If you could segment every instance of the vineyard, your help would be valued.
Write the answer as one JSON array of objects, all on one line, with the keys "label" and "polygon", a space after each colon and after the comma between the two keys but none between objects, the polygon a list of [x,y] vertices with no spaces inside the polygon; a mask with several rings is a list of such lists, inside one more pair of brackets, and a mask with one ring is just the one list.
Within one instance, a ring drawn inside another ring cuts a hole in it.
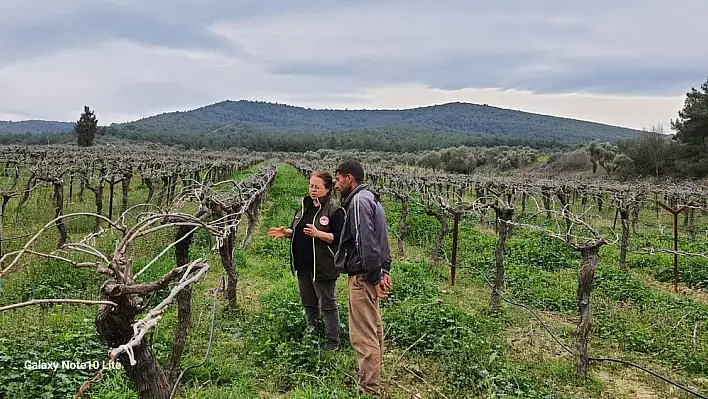
[{"label": "vineyard", "polygon": [[[287,225],[306,190],[308,175],[317,168],[333,171],[345,154],[333,152],[320,160],[296,154],[166,150],[143,147],[11,147],[1,147],[0,196],[0,398],[148,398],[357,397],[354,354],[348,341],[346,321],[342,327],[344,348],[336,352],[322,351],[323,328],[307,332],[294,277],[288,268],[288,243],[266,237],[268,227]],[[662,184],[451,174],[364,159],[368,185],[379,194],[387,212],[393,257],[391,295],[381,301],[386,344],[382,380],[385,398],[509,397],[514,398],[687,398],[708,396],[708,187],[698,183]],[[342,320],[346,320],[346,282],[339,279],[337,293]],[[89,364],[85,367],[51,367],[63,361]]]}]

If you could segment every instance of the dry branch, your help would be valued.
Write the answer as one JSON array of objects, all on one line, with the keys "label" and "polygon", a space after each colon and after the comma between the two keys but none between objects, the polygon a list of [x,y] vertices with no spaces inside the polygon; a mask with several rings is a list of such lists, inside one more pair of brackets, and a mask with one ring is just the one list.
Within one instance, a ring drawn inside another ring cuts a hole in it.
[{"label": "dry branch", "polygon": [[123,353],[127,353],[131,366],[136,364],[133,354],[133,348],[139,344],[149,329],[155,326],[161,317],[167,307],[181,290],[193,283],[199,281],[204,274],[209,270],[209,264],[203,263],[201,259],[197,259],[188,265],[181,268],[182,270],[190,268],[190,264],[194,268],[198,268],[199,271],[193,276],[183,281],[172,289],[169,295],[159,304],[155,307],[144,317],[133,325],[134,336],[130,341],[110,351],[108,356],[111,360],[115,359]]},{"label": "dry branch", "polygon": [[89,304],[87,305],[106,305],[115,307],[117,304],[113,302],[109,301],[80,300],[80,299],[36,299],[24,302],[0,307],[0,312],[3,311],[20,308],[22,307],[42,304],[53,303],[55,304],[60,303]]}]

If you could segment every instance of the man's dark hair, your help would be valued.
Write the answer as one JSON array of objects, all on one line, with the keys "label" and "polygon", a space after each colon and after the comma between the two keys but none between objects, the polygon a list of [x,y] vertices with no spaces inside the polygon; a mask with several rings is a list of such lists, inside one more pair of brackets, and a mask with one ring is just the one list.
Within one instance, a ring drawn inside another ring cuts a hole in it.
[{"label": "man's dark hair", "polygon": [[351,174],[356,182],[359,184],[363,182],[364,178],[364,171],[362,165],[358,162],[354,160],[345,160],[336,168],[335,174],[340,174],[345,177],[347,174]]}]

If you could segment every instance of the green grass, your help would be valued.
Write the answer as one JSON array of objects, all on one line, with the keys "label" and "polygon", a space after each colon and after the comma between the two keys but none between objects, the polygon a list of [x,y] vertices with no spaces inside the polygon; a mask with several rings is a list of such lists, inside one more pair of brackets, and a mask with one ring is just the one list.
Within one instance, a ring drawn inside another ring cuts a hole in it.
[{"label": "green grass", "polygon": [[[499,313],[489,312],[490,282],[493,277],[495,240],[493,212],[480,223],[477,216],[464,217],[460,227],[457,282],[454,288],[448,282],[451,236],[446,236],[441,266],[430,269],[426,259],[440,223],[414,207],[409,212],[405,259],[395,257],[392,270],[393,288],[390,297],[381,301],[386,340],[382,384],[388,398],[408,398],[419,392],[423,397],[476,398],[529,398],[686,397],[645,373],[608,363],[592,363],[590,377],[582,382],[576,377],[574,358],[563,351],[527,310],[504,303]],[[288,225],[307,187],[307,180],[290,166],[280,165],[251,244],[235,255],[239,270],[238,309],[226,308],[224,298],[218,300],[214,340],[207,362],[186,372],[178,396],[188,398],[358,398],[354,377],[357,360],[348,342],[346,278],[336,284],[342,325],[343,349],[334,353],[322,351],[323,327],[307,333],[295,279],[290,273],[288,240],[274,240],[266,236],[268,227]],[[708,336],[705,332],[708,305],[697,296],[677,295],[659,286],[673,266],[671,255],[629,255],[630,273],[617,270],[617,247],[603,247],[592,298],[594,321],[591,333],[591,355],[628,359],[706,393],[708,389]],[[68,372],[53,374],[24,370],[19,363],[29,356],[57,359],[76,355],[101,359],[107,349],[98,344],[93,325],[95,307],[68,305],[26,308],[0,313],[0,397],[70,397],[92,373]],[[570,346],[577,317],[576,291],[580,256],[558,241],[518,228],[507,242],[505,297],[533,306],[557,337]],[[38,297],[96,298],[102,278],[87,270],[76,271],[60,263],[31,259],[0,283],[0,305]],[[218,285],[223,272],[211,236],[196,234],[190,257],[206,257],[213,269],[194,287],[192,323],[181,367],[202,363],[209,339],[212,298],[206,291]],[[52,209],[49,189],[35,193],[16,226],[6,217],[5,236],[27,234],[52,218],[43,210]],[[138,398],[122,370],[114,370],[88,391],[91,398]],[[165,363],[171,347],[176,310],[172,305],[149,338],[159,360]],[[133,248],[136,270],[151,260],[171,239],[172,232],[165,232],[137,242]],[[656,228],[644,227],[630,239],[632,247],[671,247],[670,237]],[[681,282],[698,289],[705,283],[703,263],[681,261]],[[159,277],[172,267],[175,251],[169,251],[140,278],[143,282]],[[400,204],[385,197],[393,255]],[[69,231],[78,238],[91,229],[93,220],[73,221]],[[148,191],[134,178],[131,205],[146,197]],[[682,250],[704,251],[705,241],[691,242],[683,232]],[[57,237],[52,227],[36,246],[51,250]],[[599,224],[605,232],[612,227],[612,210],[608,206]],[[87,190],[84,203],[70,204],[72,210],[94,210]],[[112,248],[114,236],[97,243],[104,251]],[[693,333],[696,320],[704,322],[693,345]],[[655,218],[652,208],[642,210],[642,220]],[[545,215],[528,218],[528,223],[544,224]],[[259,167],[234,174],[234,178],[244,178]],[[163,292],[149,298],[149,305],[156,304]],[[21,239],[9,245],[17,249]]]},{"label": "green grass", "polygon": [[[84,361],[103,361],[108,349],[99,342],[94,325],[96,306],[58,304],[27,307],[0,313],[0,396],[13,397],[71,397],[82,383],[91,378],[95,370],[59,370],[52,372],[24,369],[25,360],[57,361],[74,359]],[[0,279],[0,305],[42,298],[58,298],[99,299],[99,288],[105,277],[89,269],[74,269],[65,263],[41,258],[27,254],[5,279]],[[3,227],[4,237],[26,236],[5,244],[4,251],[16,250],[54,216],[46,209],[53,209],[50,188],[38,188],[32,192],[32,196],[15,222],[16,202],[10,202]],[[138,240],[130,247],[136,270],[143,267],[170,242],[174,233],[166,230]],[[96,385],[96,397],[136,397],[121,370],[109,372],[103,384]],[[95,211],[93,192],[85,190],[83,203],[78,201],[78,187],[74,187],[74,196],[69,199],[68,184],[65,188],[65,213]],[[151,281],[163,275],[174,266],[174,251],[170,250],[140,277],[139,281]],[[66,220],[71,240],[78,240],[90,232],[95,222],[92,218],[79,217]],[[33,245],[34,250],[51,253],[59,236],[52,224]],[[165,359],[171,345],[171,329],[158,327],[154,347],[160,359]],[[212,265],[219,266],[208,242],[199,232],[192,248],[192,257],[203,255],[210,259]],[[138,179],[133,179],[128,206],[141,203],[147,196],[147,190]],[[111,233],[97,240],[96,248],[109,255],[119,235]],[[163,291],[145,298],[147,308],[153,307],[167,294]],[[118,185],[114,202],[114,218],[120,210],[120,193]],[[174,309],[170,309],[162,323],[174,323]],[[104,192],[104,214],[108,213],[108,188]],[[89,255],[69,256],[73,259],[94,261]],[[239,173],[242,178],[253,172],[255,168]],[[116,393],[116,386],[124,387],[125,394]]]}]

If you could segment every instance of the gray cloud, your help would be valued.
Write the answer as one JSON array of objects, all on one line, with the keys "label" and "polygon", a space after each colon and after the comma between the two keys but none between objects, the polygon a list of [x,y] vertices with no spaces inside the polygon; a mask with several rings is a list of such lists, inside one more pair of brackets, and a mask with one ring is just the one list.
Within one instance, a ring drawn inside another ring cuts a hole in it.
[{"label": "gray cloud", "polygon": [[708,14],[708,2],[700,0],[655,1],[645,0],[579,2],[507,0],[498,4],[484,1],[442,0],[288,1],[173,0],[167,3],[132,0],[33,0],[31,4],[18,0],[7,0],[0,18],[0,88],[0,115],[22,115],[73,120],[76,109],[89,102],[108,110],[104,119],[124,119],[230,99],[245,98],[308,104],[358,104],[368,88],[400,87],[418,84],[447,91],[462,91],[469,88],[525,89],[536,93],[599,93],[605,95],[680,96],[706,79],[708,53],[702,50],[708,28],[701,19]]},{"label": "gray cloud", "polygon": [[643,95],[672,95],[680,94],[703,81],[708,77],[708,71],[697,66],[689,67],[677,67],[673,68],[613,65],[600,65],[579,67],[554,76],[549,76],[543,80],[520,86],[524,88],[539,92],[560,93],[571,91],[601,93],[629,93]]},{"label": "gray cloud", "polygon": [[693,85],[703,81],[708,77],[708,70],[699,66],[678,66],[670,67],[641,64],[637,65],[619,63],[567,61],[551,66],[534,70],[533,64],[542,65],[544,59],[534,54],[510,54],[506,56],[461,58],[429,69],[407,70],[403,78],[399,72],[398,78],[403,80],[418,79],[436,88],[447,90],[458,90],[470,87],[496,87],[554,94],[574,92],[604,94],[663,95],[675,95],[683,92]]},{"label": "gray cloud", "polygon": [[[265,16],[279,13],[310,9],[315,5],[315,0],[304,0],[296,5],[290,1],[274,0],[270,2],[206,0],[202,1],[186,0],[172,0],[167,3],[129,0],[123,1],[111,1],[63,0],[61,9],[57,7],[57,2],[33,1],[32,8],[26,5],[16,5],[14,15],[11,8],[5,17],[0,17],[0,36],[12,39],[0,41],[0,57],[6,61],[41,55],[113,39],[127,40],[150,45],[157,45],[172,48],[204,50],[215,50],[226,54],[236,48],[227,41],[209,31],[210,25],[221,20],[238,21],[259,16]],[[8,0],[15,3],[20,0]]]},{"label": "gray cloud", "polygon": [[168,109],[175,106],[175,101],[184,101],[180,99],[189,99],[190,102],[205,104],[213,100],[209,92],[209,88],[178,84],[178,82],[136,82],[109,93],[111,104],[123,112],[137,114],[143,113],[146,110],[157,110]]},{"label": "gray cloud", "polygon": [[[700,21],[700,15],[708,12],[708,3],[687,1],[673,7],[650,2],[624,2],[620,5],[605,1],[569,7],[558,2],[514,2],[509,13],[483,5],[458,2],[420,2],[401,8],[399,3],[340,8],[317,13],[269,16],[217,25],[215,31],[232,40],[243,52],[264,63],[273,73],[300,76],[349,76],[365,82],[422,82],[436,88],[495,87],[525,89],[549,93],[576,91],[601,93],[672,94],[687,82],[700,78],[698,71],[708,65],[708,53],[697,51],[708,30]],[[647,78],[643,85],[639,77]]]},{"label": "gray cloud", "polygon": [[205,28],[197,23],[186,24],[174,19],[157,18],[136,10],[111,4],[100,4],[95,7],[88,6],[77,9],[74,13],[39,24],[31,21],[22,21],[0,25],[0,35],[14,39],[0,42],[0,56],[5,60],[13,60],[44,55],[48,53],[86,46],[114,39],[128,40],[151,45],[158,45],[174,48],[201,49],[227,49],[222,40],[208,32]]}]

